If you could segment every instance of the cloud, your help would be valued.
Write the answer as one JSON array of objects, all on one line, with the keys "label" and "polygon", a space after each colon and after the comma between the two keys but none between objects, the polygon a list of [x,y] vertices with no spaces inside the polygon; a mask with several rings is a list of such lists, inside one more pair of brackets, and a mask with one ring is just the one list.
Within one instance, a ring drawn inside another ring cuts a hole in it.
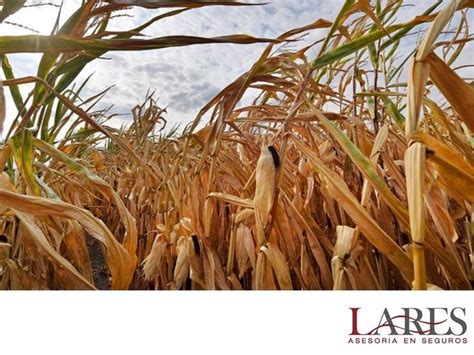
[{"label": "cloud", "polygon": [[[114,104],[117,112],[123,113],[127,106],[132,107],[143,99],[149,89],[155,90],[160,104],[168,107],[170,121],[187,122],[192,120],[200,108],[221,89],[249,69],[265,48],[265,44],[247,45],[224,45],[206,45],[141,52],[118,52],[105,54],[108,60],[97,60],[86,67],[79,80],[83,80],[94,72],[84,94],[92,95],[109,86],[114,85],[109,94],[103,101],[103,106]],[[192,10],[171,18],[164,19],[145,31],[146,36],[154,37],[179,34],[210,37],[238,33],[250,34],[259,37],[275,37],[287,30],[306,24],[320,17],[322,13],[319,9],[324,9],[324,17],[331,18],[343,1],[318,2],[315,6],[314,1],[305,0],[296,2],[280,0],[275,0],[269,5],[257,7],[226,7],[218,6]],[[52,18],[58,9],[45,7],[38,10],[21,10],[12,20],[22,23],[28,22],[31,27],[36,28],[42,33],[49,33],[50,29],[45,20],[39,23],[38,18]],[[118,17],[112,21],[112,30],[121,30],[139,25],[152,16],[148,10],[136,9],[131,13],[134,17]],[[28,62],[28,54],[18,60],[13,60],[14,68],[24,75],[34,75],[37,59]],[[25,34],[25,29],[6,27],[2,24],[0,29],[9,34]],[[80,1],[68,1],[64,14],[70,14]],[[156,14],[169,10],[157,10],[152,13]]]},{"label": "cloud", "polygon": [[[248,45],[213,44],[136,53],[116,53],[109,55],[117,65],[112,65],[106,62],[94,62],[86,71],[96,71],[90,87],[95,91],[106,83],[114,82],[117,86],[110,92],[116,101],[142,99],[148,89],[154,89],[162,105],[167,106],[171,121],[182,122],[190,122],[202,106],[223,88],[249,69],[258,58],[266,45],[262,44]],[[146,35],[152,37],[178,34],[210,37],[238,33],[250,34],[259,37],[273,38],[290,29],[310,23],[320,17],[333,18],[343,1],[320,2],[316,5],[311,1],[292,2],[277,0],[266,6],[254,7],[213,7],[191,10],[176,17],[165,19],[145,31]],[[147,11],[136,10],[133,18],[119,18],[113,24],[113,28],[118,29],[135,26],[151,16]]]},{"label": "cloud", "polygon": [[[139,52],[121,52],[107,53],[104,60],[97,60],[87,66],[79,80],[83,80],[92,73],[94,74],[84,93],[91,95],[101,91],[108,86],[115,85],[103,101],[103,106],[115,105],[114,111],[120,113],[128,113],[133,106],[143,100],[148,90],[155,90],[160,105],[168,107],[168,117],[171,122],[187,123],[191,121],[203,105],[223,88],[251,67],[265,48],[265,44],[245,45],[213,44]],[[283,0],[272,0],[269,5],[254,7],[227,7],[217,6],[190,10],[175,17],[164,19],[146,30],[145,34],[150,37],[180,34],[210,37],[238,33],[243,33],[261,37],[275,37],[287,30],[308,24],[319,18],[334,19],[345,0],[318,1],[310,0],[291,1]],[[23,10],[10,19],[20,23],[25,23],[43,33],[49,33],[57,11],[54,7]],[[136,9],[131,13],[132,17],[117,17],[111,21],[111,30],[121,30],[133,27],[166,10],[147,11],[142,9]],[[38,56],[27,54],[10,56],[17,76],[30,75],[35,74]],[[416,9],[409,7],[402,9],[401,20],[406,20],[430,5],[430,1],[423,4],[417,3]],[[1,24],[0,30],[7,34],[26,34],[26,30]],[[66,17],[80,4],[79,0],[65,1],[67,7],[63,10]],[[404,42],[403,52],[407,53],[415,47],[417,38],[413,36]],[[316,31],[303,42],[308,43],[324,36],[324,30]],[[51,24],[47,26],[45,18],[51,18]]]},{"label": "cloud", "polygon": [[202,105],[209,100],[218,93],[219,88],[215,86],[208,82],[204,83],[191,85],[185,90],[179,91],[173,94],[169,97],[170,101],[170,105],[177,109],[180,112],[189,112],[190,110],[194,110]]}]

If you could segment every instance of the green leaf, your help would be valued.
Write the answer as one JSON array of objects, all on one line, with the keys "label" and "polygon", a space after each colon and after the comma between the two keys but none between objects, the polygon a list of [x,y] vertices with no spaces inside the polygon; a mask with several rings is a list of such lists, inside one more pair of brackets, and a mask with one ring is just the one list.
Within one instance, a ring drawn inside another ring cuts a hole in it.
[{"label": "green leaf", "polygon": [[8,36],[0,36],[0,51],[4,53],[68,53],[80,51],[127,51],[150,50],[186,46],[197,44],[229,43],[238,44],[269,43],[278,43],[281,41],[265,38],[259,38],[242,34],[208,38],[193,36],[168,36],[149,39],[88,39],[76,38],[65,35],[50,36],[38,35]]},{"label": "green leaf", "polygon": [[380,96],[383,101],[390,115],[394,120],[397,125],[403,130],[404,128],[406,118],[404,117],[398,109],[394,102],[387,96]]},{"label": "green leaf", "polygon": [[346,0],[344,4],[338,14],[332,26],[329,31],[323,44],[321,48],[321,53],[323,53],[326,49],[329,42],[332,36],[339,27],[340,26],[349,10],[354,6],[355,0]]},{"label": "green leaf", "polygon": [[32,135],[30,130],[25,129],[16,134],[12,139],[12,143],[13,153],[17,167],[18,167],[26,183],[35,195],[40,196],[41,194],[41,189],[36,180],[36,176],[34,172],[33,165],[33,150]]},{"label": "green leaf", "polygon": [[[10,85],[10,90],[13,100],[18,111],[19,112],[23,110],[24,108],[24,102],[18,85]],[[15,77],[12,68],[6,55],[0,53],[0,57],[2,61],[2,68],[6,79],[9,80],[15,79]]]}]

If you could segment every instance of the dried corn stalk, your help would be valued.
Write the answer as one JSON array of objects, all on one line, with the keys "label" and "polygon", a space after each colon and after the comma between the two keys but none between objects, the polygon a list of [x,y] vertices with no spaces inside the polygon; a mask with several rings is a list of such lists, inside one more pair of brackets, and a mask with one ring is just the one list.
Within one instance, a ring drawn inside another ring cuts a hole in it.
[{"label": "dried corn stalk", "polygon": [[424,247],[425,239],[425,209],[423,193],[425,174],[425,162],[426,150],[422,143],[415,143],[407,149],[405,156],[405,165],[407,184],[407,191],[410,220],[410,226],[413,243],[414,282],[413,286],[415,290],[426,290],[426,284]]}]

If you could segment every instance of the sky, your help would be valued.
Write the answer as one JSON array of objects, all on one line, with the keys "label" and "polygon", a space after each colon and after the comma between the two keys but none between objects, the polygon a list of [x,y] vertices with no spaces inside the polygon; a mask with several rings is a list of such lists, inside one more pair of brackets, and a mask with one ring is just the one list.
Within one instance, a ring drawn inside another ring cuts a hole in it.
[{"label": "sky", "polygon": [[[122,115],[113,122],[118,125],[130,119],[130,110],[135,105],[142,102],[148,90],[154,90],[159,105],[167,108],[168,113],[166,117],[171,124],[186,124],[193,120],[200,108],[223,88],[249,69],[265,48],[265,44],[244,45],[222,44],[213,44],[139,52],[109,52],[101,59],[93,62],[87,66],[79,78],[79,82],[93,73],[84,96],[96,94],[109,86],[114,85],[102,102],[103,106],[114,105],[113,112]],[[252,7],[230,7],[216,6],[192,10],[175,17],[159,21],[143,33],[151,37],[170,35],[192,35],[208,37],[240,33],[261,37],[273,38],[288,30],[308,24],[319,18],[333,20],[344,2],[343,0],[269,0],[267,5]],[[11,22],[18,23],[44,34],[50,34],[59,8],[52,6],[26,8],[7,19]],[[130,29],[142,23],[162,10],[145,10],[136,8],[125,16],[118,17],[113,20],[111,30],[119,30]],[[33,54],[17,54],[9,56],[16,76],[35,75],[40,55]],[[399,20],[406,20],[430,6],[434,1],[406,1],[415,6],[404,9]],[[7,24],[0,24],[1,35],[32,34],[31,30]],[[81,0],[65,0],[62,19],[65,20],[80,4]],[[299,46],[324,36],[326,30],[318,30],[312,32]],[[7,126],[16,114],[16,110],[8,109],[12,105],[11,99],[7,96]],[[409,51],[410,47],[414,47],[417,37],[412,37],[401,50]],[[44,2],[60,4],[60,1],[50,1]],[[26,4],[34,2],[30,0]]]}]

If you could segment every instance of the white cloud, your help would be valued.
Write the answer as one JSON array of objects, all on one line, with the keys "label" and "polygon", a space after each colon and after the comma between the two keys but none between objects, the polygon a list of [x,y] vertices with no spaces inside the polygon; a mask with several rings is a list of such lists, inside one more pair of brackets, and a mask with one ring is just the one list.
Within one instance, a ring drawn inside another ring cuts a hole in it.
[{"label": "white cloud", "polygon": [[[155,90],[161,106],[167,106],[171,123],[186,123],[192,120],[200,107],[221,89],[251,67],[265,46],[264,44],[246,45],[205,45],[140,52],[119,52],[109,53],[105,56],[109,60],[97,60],[86,67],[81,77],[82,79],[95,72],[88,86],[87,94],[96,93],[111,85],[115,85],[103,101],[104,107],[114,103],[116,112],[127,113],[134,105],[142,100],[149,89]],[[261,37],[275,37],[287,30],[307,24],[319,18],[334,19],[344,0],[323,1],[305,0],[273,0],[269,5],[254,7],[211,7],[191,10],[173,18],[164,19],[145,31],[146,35],[154,37],[176,34],[196,35],[209,37],[237,33],[243,33]],[[9,19],[36,29],[43,33],[49,33],[54,22],[57,9],[49,7],[24,9]],[[150,11],[137,9],[132,12],[133,17],[119,17],[113,20],[112,29],[121,30],[134,27],[151,17]],[[34,74],[38,56],[27,54],[11,56],[11,60],[18,76]],[[428,1],[417,4],[416,10],[408,7],[404,9],[402,17],[410,18],[422,8],[429,6],[433,2]],[[2,24],[0,30],[7,34],[26,34],[26,30]],[[81,2],[77,0],[67,1],[63,13],[68,16]],[[307,41],[323,36],[324,31],[316,31]],[[403,47],[407,50],[415,44],[416,36]],[[158,14],[162,10],[154,10],[152,14]]]},{"label": "white cloud", "polygon": [[[251,67],[265,46],[264,44],[248,45],[206,45],[141,52],[121,52],[109,53],[105,56],[111,60],[98,60],[86,67],[80,78],[84,78],[95,72],[88,86],[88,93],[98,92],[111,85],[115,85],[104,101],[104,105],[114,104],[117,112],[127,113],[131,107],[143,99],[148,89],[155,90],[161,105],[168,106],[169,117],[172,122],[188,122],[193,119],[200,107],[204,104],[222,88]],[[329,18],[333,17],[342,0],[322,2],[316,5],[311,1],[279,1],[272,1],[270,5],[255,7],[211,7],[192,10],[175,17],[163,20],[145,31],[146,35],[154,37],[178,34],[210,37],[238,33],[243,33],[261,37],[274,37],[292,28],[304,25],[322,16]],[[47,7],[23,10],[10,18],[11,21],[24,24],[45,34],[49,33],[58,9]],[[26,54],[12,56],[12,63],[18,76],[35,74],[37,55]],[[112,22],[112,29],[119,30],[136,26],[151,16],[150,11],[137,9],[132,12],[133,17],[119,17]],[[24,34],[28,32],[23,29],[6,25],[0,25],[0,30],[9,34]],[[63,10],[63,14],[70,14],[80,1],[65,1],[69,5]],[[157,9],[153,14],[161,12]]]},{"label": "white cloud", "polygon": [[[97,90],[106,83],[116,82],[116,86],[104,102],[126,102],[131,100],[140,100],[148,89],[155,89],[161,104],[169,107],[168,112],[172,122],[186,123],[193,119],[198,110],[221,89],[250,68],[265,48],[265,44],[245,45],[216,44],[159,50],[147,52],[118,52],[107,56],[119,61],[118,65],[111,65],[107,62],[96,62],[89,66],[86,72],[95,71],[95,76],[91,83],[92,89]],[[265,6],[253,7],[214,7],[192,10],[175,17],[163,20],[144,32],[151,37],[179,34],[210,37],[238,33],[250,34],[255,36],[273,38],[290,29],[307,24],[320,17],[323,12],[325,17],[332,18],[343,1],[331,1],[329,5],[312,5],[312,1],[292,2],[280,0]],[[120,18],[112,25],[117,29],[135,26],[151,15],[145,10],[137,10],[134,18]]]}]

